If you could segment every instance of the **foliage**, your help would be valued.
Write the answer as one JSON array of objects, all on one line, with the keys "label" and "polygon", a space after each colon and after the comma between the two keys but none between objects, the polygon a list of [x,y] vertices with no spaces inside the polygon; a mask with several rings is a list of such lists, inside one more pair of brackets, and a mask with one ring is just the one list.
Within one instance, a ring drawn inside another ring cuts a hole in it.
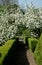
[{"label": "foliage", "polygon": [[34,54],[35,59],[38,65],[42,65],[42,34],[39,40],[39,43],[38,43],[36,48]]},{"label": "foliage", "polygon": [[0,12],[3,11],[4,11],[4,9],[8,6],[0,6]]},{"label": "foliage", "polygon": [[22,35],[25,36],[31,37],[31,33],[29,29],[25,29],[27,30],[24,30]]}]

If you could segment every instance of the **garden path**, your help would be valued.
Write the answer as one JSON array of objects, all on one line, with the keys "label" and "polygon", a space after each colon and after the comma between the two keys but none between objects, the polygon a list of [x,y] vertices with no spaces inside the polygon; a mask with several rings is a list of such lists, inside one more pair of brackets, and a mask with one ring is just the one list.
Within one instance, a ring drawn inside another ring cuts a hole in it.
[{"label": "garden path", "polygon": [[17,55],[17,64],[20,65],[37,65],[34,59],[34,56],[32,52],[28,49],[26,45],[20,42],[20,45],[18,46]]}]

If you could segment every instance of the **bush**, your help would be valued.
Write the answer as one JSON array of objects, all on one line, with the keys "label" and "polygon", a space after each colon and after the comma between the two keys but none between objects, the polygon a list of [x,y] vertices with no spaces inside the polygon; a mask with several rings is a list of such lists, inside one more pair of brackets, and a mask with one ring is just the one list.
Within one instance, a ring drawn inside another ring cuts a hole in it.
[{"label": "bush", "polygon": [[28,38],[29,49],[34,52],[35,49],[38,42],[38,40],[34,38]]},{"label": "bush", "polygon": [[6,45],[0,46],[0,65],[2,65],[2,62],[10,49],[13,44],[14,41],[15,43],[15,40],[9,40],[4,44]]},{"label": "bush", "polygon": [[42,65],[42,34],[39,40],[39,43],[38,43],[36,48],[34,54],[35,59],[38,65]]}]

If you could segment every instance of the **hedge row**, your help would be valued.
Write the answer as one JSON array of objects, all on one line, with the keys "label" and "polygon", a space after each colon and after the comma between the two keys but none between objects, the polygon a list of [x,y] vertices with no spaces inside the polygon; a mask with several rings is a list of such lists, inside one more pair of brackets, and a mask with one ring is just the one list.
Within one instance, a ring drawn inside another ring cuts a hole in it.
[{"label": "hedge row", "polygon": [[38,43],[38,40],[35,38],[28,38],[29,48],[30,50],[34,52]]},{"label": "hedge row", "polygon": [[2,65],[2,62],[10,49],[12,46],[14,41],[15,43],[15,40],[14,40],[9,40],[4,44],[6,45],[0,46],[0,65]]}]

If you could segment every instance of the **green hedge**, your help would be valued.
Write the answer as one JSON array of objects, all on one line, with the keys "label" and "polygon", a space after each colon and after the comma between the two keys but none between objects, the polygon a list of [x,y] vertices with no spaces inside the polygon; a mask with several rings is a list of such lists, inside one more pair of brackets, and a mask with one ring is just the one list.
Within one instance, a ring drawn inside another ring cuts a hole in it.
[{"label": "green hedge", "polygon": [[28,41],[29,49],[34,52],[35,49],[38,42],[39,41],[35,38],[28,38]]},{"label": "green hedge", "polygon": [[37,63],[37,65],[42,65],[42,34],[39,40],[39,42],[34,53],[34,56]]},{"label": "green hedge", "polygon": [[6,45],[0,46],[0,65],[2,65],[2,62],[10,49],[12,46],[14,41],[15,43],[15,40],[14,40],[9,40],[4,44]]}]

